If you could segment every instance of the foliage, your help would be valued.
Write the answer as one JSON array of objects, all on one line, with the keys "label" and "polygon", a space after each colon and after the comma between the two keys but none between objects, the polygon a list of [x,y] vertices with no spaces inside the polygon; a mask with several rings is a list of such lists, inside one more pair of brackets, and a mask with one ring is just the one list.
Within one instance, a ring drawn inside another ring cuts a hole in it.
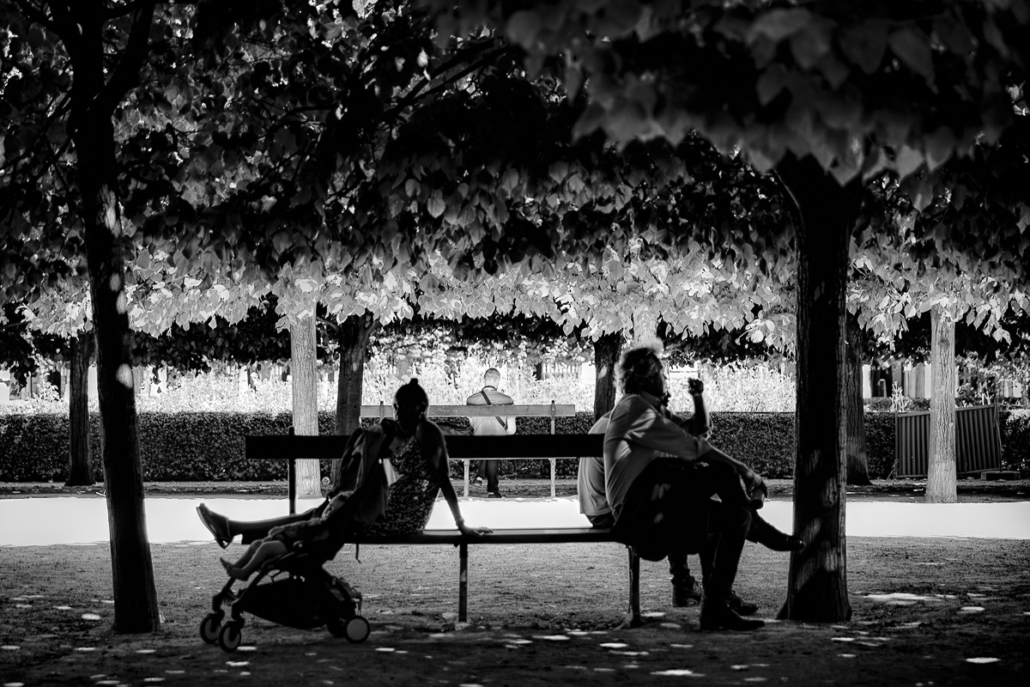
[{"label": "foliage", "polygon": [[583,135],[602,129],[610,138],[623,141],[661,136],[677,142],[694,129],[726,151],[741,145],[758,169],[769,169],[786,155],[811,156],[843,182],[888,166],[904,176],[924,162],[935,167],[955,153],[969,151],[978,136],[994,142],[1013,118],[1007,89],[1026,66],[1028,13],[1025,3],[936,2],[918,8],[869,0],[856,3],[818,2],[797,8],[766,2],[620,2],[613,5],[573,0],[545,3],[468,2],[440,19],[443,34],[465,34],[486,21],[527,51],[527,70],[537,74],[548,55],[561,54],[568,66],[564,83],[572,93],[584,89],[591,103],[576,125]]},{"label": "foliage", "polygon": [[[710,411],[731,412],[793,412],[795,403],[795,383],[792,375],[776,369],[759,361],[743,361],[739,363],[719,366],[706,365],[701,376],[706,404]],[[674,398],[687,398],[686,380],[677,380],[671,385]]]},{"label": "foliage", "polygon": [[890,399],[890,411],[896,413],[904,412],[910,409],[912,405],[912,399],[904,395],[901,384],[895,380],[892,387],[892,391]]},{"label": "foliage", "polygon": [[888,412],[877,412],[872,408],[868,408],[865,413],[864,420],[866,436],[866,448],[869,472],[870,478],[889,478],[893,473],[896,465],[895,452],[895,419],[893,414]]},{"label": "foliage", "polygon": [[37,331],[31,327],[22,304],[12,302],[3,304],[0,308],[0,368],[8,370],[19,383],[24,385],[28,377],[55,364],[58,360],[67,360],[69,356],[68,342],[56,336]]},{"label": "foliage", "polygon": [[[893,397],[873,397],[865,400],[864,406],[866,411],[870,411],[888,413],[894,413],[892,409],[895,405],[895,401]],[[908,404],[907,411],[924,411],[929,410],[929,398],[907,398]]]}]

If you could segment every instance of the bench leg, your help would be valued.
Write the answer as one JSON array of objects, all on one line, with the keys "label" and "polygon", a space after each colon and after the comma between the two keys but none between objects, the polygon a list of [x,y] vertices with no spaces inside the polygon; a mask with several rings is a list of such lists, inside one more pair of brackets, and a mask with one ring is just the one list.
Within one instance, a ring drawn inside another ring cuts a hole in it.
[{"label": "bench leg", "polygon": [[554,498],[556,497],[556,459],[551,457],[550,462],[551,492],[551,497]]},{"label": "bench leg", "polygon": [[469,489],[470,467],[470,460],[464,460],[464,498],[468,499],[469,495]]},{"label": "bench leg", "polygon": [[643,623],[640,611],[640,560],[638,555],[634,552],[632,548],[627,547],[629,558],[629,598],[628,623],[630,627],[640,627]]},{"label": "bench leg", "polygon": [[290,458],[288,461],[288,492],[289,514],[292,515],[296,514],[296,501],[297,497],[296,476],[296,459]]},{"label": "bench leg", "polygon": [[467,622],[467,606],[468,584],[468,544],[462,541],[459,545],[460,568],[459,589],[459,599],[458,618],[459,622]]}]

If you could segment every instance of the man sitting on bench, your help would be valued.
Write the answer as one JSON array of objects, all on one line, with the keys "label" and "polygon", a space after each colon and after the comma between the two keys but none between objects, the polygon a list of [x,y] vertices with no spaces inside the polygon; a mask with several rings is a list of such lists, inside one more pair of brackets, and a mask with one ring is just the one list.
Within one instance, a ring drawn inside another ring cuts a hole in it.
[{"label": "man sitting on bench", "polygon": [[[578,476],[578,491],[580,510],[595,528],[610,529],[614,525],[615,519],[606,496],[603,458],[599,456],[580,457]],[[701,584],[690,574],[686,553],[678,552],[667,555],[673,590],[673,607],[687,607],[700,604],[703,597]],[[752,520],[746,540],[761,544],[775,551],[787,551],[799,548],[800,540],[780,531],[759,516],[752,507]],[[688,389],[694,403],[694,414],[685,419],[669,413],[669,417],[692,436],[706,438],[710,428],[708,415],[703,396],[703,382],[692,378],[688,383]],[[732,591],[729,604],[736,613],[743,616],[754,614],[759,608],[755,603],[745,601]],[[611,415],[610,411],[596,421],[588,432],[592,434],[605,434]],[[703,548],[700,554],[703,580],[710,574],[712,562]],[[663,408],[667,409],[669,398],[668,394],[661,400]],[[713,499],[709,507],[717,510],[721,505]]]},{"label": "man sitting on bench", "polygon": [[[746,620],[734,608],[736,596],[732,589],[745,537],[777,550],[798,550],[805,545],[799,538],[780,532],[756,515],[753,500],[768,492],[763,480],[750,468],[687,432],[667,411],[664,371],[656,350],[646,346],[628,350],[619,366],[624,393],[609,417],[604,446],[605,493],[615,519],[612,529],[616,539],[633,547],[640,557],[650,560],[685,558],[687,552],[699,552],[702,563],[704,594],[701,618],[701,630],[752,630],[762,626],[762,621]],[[714,505],[710,499],[717,494],[721,503]]]}]

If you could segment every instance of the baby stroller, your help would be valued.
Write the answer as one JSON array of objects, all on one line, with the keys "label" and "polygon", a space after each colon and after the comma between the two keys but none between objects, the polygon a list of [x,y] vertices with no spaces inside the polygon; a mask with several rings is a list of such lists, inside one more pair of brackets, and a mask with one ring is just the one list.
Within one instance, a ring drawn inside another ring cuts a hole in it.
[{"label": "baby stroller", "polygon": [[[212,611],[201,621],[200,634],[205,643],[218,644],[225,652],[234,652],[242,641],[243,613],[248,613],[282,625],[303,629],[314,629],[324,625],[333,636],[344,638],[353,643],[365,642],[370,633],[370,623],[361,614],[361,595],[344,580],[328,573],[322,566],[328,560],[323,556],[297,550],[271,562],[258,572],[238,592],[232,588],[236,580],[232,579],[212,598]],[[229,603],[229,619],[223,623],[226,613],[221,607]]]},{"label": "baby stroller", "polygon": [[[231,577],[222,589],[212,597],[212,611],[200,623],[200,635],[204,642],[219,645],[225,652],[234,652],[242,641],[243,613],[249,613],[281,625],[303,629],[314,629],[324,625],[332,635],[356,644],[365,641],[370,633],[370,624],[361,614],[362,596],[345,581],[327,572],[322,566],[334,558],[360,522],[370,522],[385,510],[388,483],[382,462],[366,448],[366,432],[359,429],[349,439],[337,480],[329,495],[353,490],[344,507],[332,512],[326,520],[328,534],[324,539],[305,546],[298,545],[286,555],[268,562],[237,590],[232,589],[237,581]],[[328,498],[314,513],[319,515],[329,502]],[[223,605],[229,605],[229,619],[225,620]],[[388,446],[390,437],[386,437],[377,445]]]}]

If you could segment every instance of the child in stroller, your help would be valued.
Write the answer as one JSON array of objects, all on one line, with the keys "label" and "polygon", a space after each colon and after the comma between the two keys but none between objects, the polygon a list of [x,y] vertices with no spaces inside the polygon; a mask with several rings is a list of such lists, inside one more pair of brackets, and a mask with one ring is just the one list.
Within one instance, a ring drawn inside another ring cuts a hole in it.
[{"label": "child in stroller", "polygon": [[346,491],[338,494],[330,499],[321,514],[316,512],[308,520],[274,527],[270,529],[267,536],[253,542],[234,564],[224,558],[220,559],[228,575],[234,579],[244,581],[248,579],[254,571],[294,550],[300,550],[307,546],[325,542],[329,535],[329,520],[331,515],[341,509],[349,498],[353,495],[353,491]]},{"label": "child in stroller", "polygon": [[[255,539],[236,563],[221,559],[230,580],[212,599],[212,612],[203,619],[200,629],[201,638],[208,643],[218,643],[224,651],[234,652],[241,642],[244,611],[286,626],[309,629],[324,625],[335,636],[354,642],[363,642],[370,633],[369,623],[360,615],[361,595],[344,580],[329,573],[321,566],[333,558],[353,532],[365,521],[376,518],[384,509],[388,482],[384,466],[378,455],[382,437],[359,430],[350,437],[335,487],[326,502],[303,517],[288,518],[283,524],[264,523],[268,526],[258,538],[259,522],[252,533]],[[232,589],[235,582],[250,580],[239,592]],[[223,624],[225,603],[230,604],[230,619]]]}]

